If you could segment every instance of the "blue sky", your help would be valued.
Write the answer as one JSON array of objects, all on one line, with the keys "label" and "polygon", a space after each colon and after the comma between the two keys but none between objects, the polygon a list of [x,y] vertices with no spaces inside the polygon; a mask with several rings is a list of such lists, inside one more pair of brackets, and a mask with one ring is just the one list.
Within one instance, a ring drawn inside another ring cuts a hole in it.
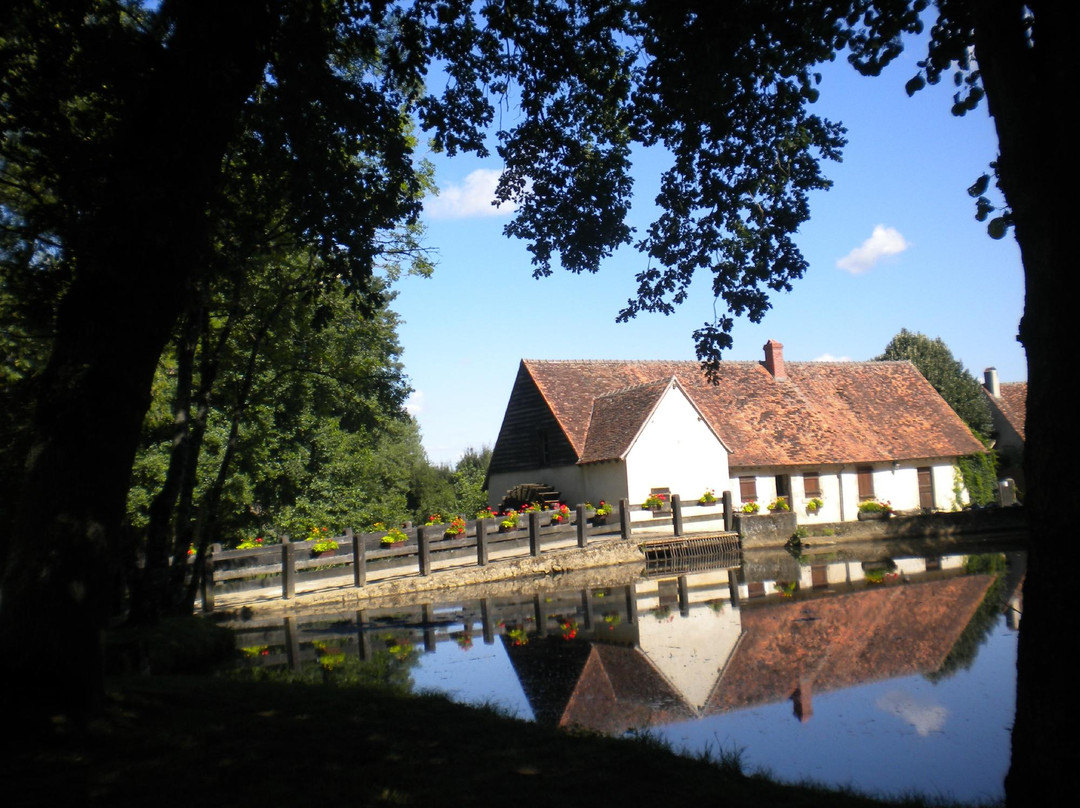
[{"label": "blue sky", "polygon": [[[867,360],[878,354],[902,328],[943,339],[961,363],[980,380],[985,367],[996,366],[1002,381],[1026,380],[1026,360],[1016,335],[1023,307],[1023,269],[1014,239],[990,240],[966,191],[996,155],[996,138],[985,105],[961,119],[950,116],[951,86],[939,85],[908,99],[902,86],[914,73],[918,49],[910,48],[881,78],[862,78],[843,62],[827,66],[816,113],[844,123],[849,133],[843,163],[824,166],[835,187],[811,198],[811,218],[795,237],[810,266],[791,293],[773,295],[773,306],[760,324],[737,320],[730,360],[762,360],[764,342],[778,339],[789,362],[828,359]],[[635,277],[646,258],[629,247],[613,255],[595,276],[577,276],[563,272],[535,281],[526,246],[501,235],[510,214],[491,209],[488,192],[501,166],[495,155],[483,161],[468,157],[435,160],[440,196],[426,204],[427,245],[438,252],[434,277],[400,279],[395,307],[404,321],[399,332],[406,371],[415,390],[408,406],[420,422],[425,448],[432,462],[453,464],[467,447],[493,446],[520,359],[695,359],[692,331],[713,317],[713,301],[705,275],[696,281],[688,300],[674,316],[644,315],[620,325],[613,319],[636,288]],[[664,155],[648,153],[635,167],[635,204],[630,221],[641,231],[648,224]]]}]

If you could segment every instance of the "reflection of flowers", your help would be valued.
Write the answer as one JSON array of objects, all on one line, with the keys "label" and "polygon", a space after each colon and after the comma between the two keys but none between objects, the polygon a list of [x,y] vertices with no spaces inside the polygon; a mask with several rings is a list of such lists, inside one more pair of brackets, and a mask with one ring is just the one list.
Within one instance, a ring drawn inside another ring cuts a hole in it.
[{"label": "reflection of flowers", "polygon": [[507,630],[507,635],[514,646],[523,646],[529,643],[528,636],[524,628],[512,628]]},{"label": "reflection of flowers", "polygon": [[256,658],[260,656],[264,656],[269,655],[269,648],[265,645],[242,647],[241,652],[245,658]]},{"label": "reflection of flowers", "polygon": [[331,646],[317,640],[313,644],[318,662],[323,669],[329,671],[345,663],[345,654],[339,647]]},{"label": "reflection of flowers", "polygon": [[410,638],[406,637],[399,637],[392,634],[388,634],[383,638],[388,652],[394,657],[402,661],[407,661],[414,649]]},{"label": "reflection of flowers", "polygon": [[472,648],[473,644],[472,635],[470,631],[464,631],[455,635],[455,640],[457,644],[461,649],[466,651]]},{"label": "reflection of flowers", "polygon": [[574,620],[564,620],[559,623],[564,640],[570,640],[576,638],[578,630],[578,623]]},{"label": "reflection of flowers", "polygon": [[785,582],[779,581],[774,583],[774,589],[783,597],[792,597],[796,589],[796,581]]},{"label": "reflection of flowers", "polygon": [[621,621],[621,615],[617,612],[606,612],[603,616],[604,621],[608,626],[608,630],[613,630]]}]

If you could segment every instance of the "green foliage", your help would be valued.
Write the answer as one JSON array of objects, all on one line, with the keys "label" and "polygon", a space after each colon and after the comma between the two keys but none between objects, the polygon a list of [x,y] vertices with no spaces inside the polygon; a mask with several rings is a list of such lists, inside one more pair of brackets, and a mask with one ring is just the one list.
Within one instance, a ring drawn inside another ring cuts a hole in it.
[{"label": "green foliage", "polygon": [[972,431],[984,441],[991,431],[992,427],[988,402],[979,383],[952,354],[941,338],[930,338],[920,333],[914,333],[903,329],[890,342],[876,360],[910,360],[927,380]]},{"label": "green foliage", "polygon": [[992,449],[985,452],[958,458],[957,463],[960,474],[960,480],[967,493],[971,503],[980,506],[990,505],[997,502],[997,455]]}]

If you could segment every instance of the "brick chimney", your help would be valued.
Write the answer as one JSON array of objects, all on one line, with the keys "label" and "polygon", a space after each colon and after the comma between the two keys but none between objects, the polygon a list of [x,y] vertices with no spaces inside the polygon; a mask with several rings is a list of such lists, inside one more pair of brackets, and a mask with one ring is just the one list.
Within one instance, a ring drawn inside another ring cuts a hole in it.
[{"label": "brick chimney", "polygon": [[783,356],[783,345],[775,340],[769,340],[764,346],[765,358],[764,365],[776,381],[786,381],[786,375]]},{"label": "brick chimney", "polygon": [[985,368],[984,375],[984,386],[990,395],[996,399],[1000,399],[1000,388],[997,371],[995,367]]}]

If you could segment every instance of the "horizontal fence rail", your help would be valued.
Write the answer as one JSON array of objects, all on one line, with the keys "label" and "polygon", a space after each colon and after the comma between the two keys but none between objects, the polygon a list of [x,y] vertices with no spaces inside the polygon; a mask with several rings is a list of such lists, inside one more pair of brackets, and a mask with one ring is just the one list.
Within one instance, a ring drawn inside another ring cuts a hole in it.
[{"label": "horizontal fence rail", "polygon": [[461,534],[449,534],[450,524],[427,525],[402,529],[406,541],[390,544],[383,543],[384,532],[356,533],[350,530],[334,539],[339,548],[328,553],[314,554],[315,540],[294,542],[284,538],[281,544],[249,549],[224,550],[215,544],[206,558],[201,590],[203,611],[214,611],[215,596],[255,590],[279,590],[283,599],[295,598],[299,587],[306,591],[341,585],[365,586],[371,576],[388,577],[414,574],[426,577],[439,569],[489,565],[493,560],[526,556],[539,557],[546,551],[588,546],[590,541],[631,538],[633,530],[666,528],[670,524],[672,537],[681,537],[687,524],[723,521],[725,530],[730,530],[731,518],[730,495],[726,493],[722,501],[701,508],[702,513],[685,513],[677,494],[670,497],[670,510],[649,513],[623,499],[612,513],[598,518],[595,512],[579,504],[562,524],[551,520],[557,511],[535,511],[519,515],[517,527],[501,528],[498,519],[468,520]]}]

